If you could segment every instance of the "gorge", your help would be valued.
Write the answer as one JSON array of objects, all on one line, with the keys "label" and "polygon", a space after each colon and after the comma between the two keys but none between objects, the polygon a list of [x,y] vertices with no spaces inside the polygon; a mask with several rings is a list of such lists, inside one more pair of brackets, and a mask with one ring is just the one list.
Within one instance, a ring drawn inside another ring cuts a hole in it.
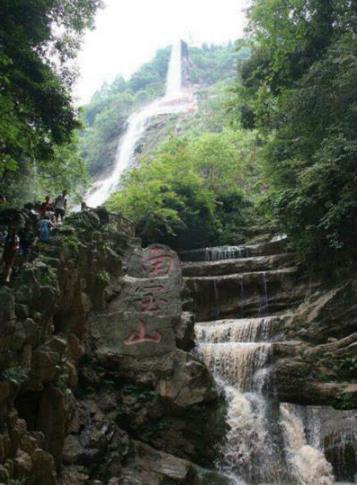
[{"label": "gorge", "polygon": [[[357,337],[356,321],[357,277],[354,267],[333,276],[307,270],[300,257],[274,225],[250,225],[249,231],[238,233],[233,245],[181,248],[175,251],[167,245],[155,242],[145,244],[136,236],[134,224],[119,212],[110,211],[103,205],[120,187],[120,177],[136,164],[137,149],[152,119],[166,120],[167,115],[188,116],[197,112],[197,87],[188,86],[182,65],[183,44],[180,40],[171,48],[165,95],[131,114],[120,138],[113,170],[95,182],[87,194],[84,210],[69,214],[31,260],[20,265],[11,284],[0,287],[0,483],[34,485],[315,485],[352,484],[357,482],[357,385],[356,381]],[[30,208],[0,210],[0,225],[11,219],[19,229],[34,217]],[[206,179],[215,187],[214,170],[203,168],[213,176]],[[169,199],[163,182],[158,191]]]}]

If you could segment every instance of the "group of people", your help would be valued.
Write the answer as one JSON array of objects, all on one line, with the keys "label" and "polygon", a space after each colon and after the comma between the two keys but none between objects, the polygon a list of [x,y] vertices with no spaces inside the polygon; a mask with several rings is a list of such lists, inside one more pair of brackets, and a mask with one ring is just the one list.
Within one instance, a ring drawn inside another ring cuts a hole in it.
[{"label": "group of people", "polygon": [[63,222],[67,208],[67,191],[64,191],[55,198],[53,203],[48,195],[43,202],[30,211],[35,220],[28,219],[23,227],[19,229],[14,225],[9,225],[7,232],[3,238],[3,251],[2,258],[3,276],[6,283],[10,282],[12,270],[16,257],[19,253],[26,262],[31,257],[33,248],[38,242],[46,244],[49,242],[51,230],[59,224]]}]

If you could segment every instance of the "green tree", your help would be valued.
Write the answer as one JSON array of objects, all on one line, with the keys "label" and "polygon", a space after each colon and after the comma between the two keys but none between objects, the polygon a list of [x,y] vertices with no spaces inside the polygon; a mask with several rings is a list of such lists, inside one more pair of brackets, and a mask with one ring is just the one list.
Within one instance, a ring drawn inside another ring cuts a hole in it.
[{"label": "green tree", "polygon": [[113,195],[108,204],[110,209],[121,211],[135,223],[137,233],[146,244],[157,241],[166,243],[177,249],[200,247],[211,244],[230,243],[238,242],[249,226],[253,197],[252,187],[244,186],[242,173],[247,169],[248,160],[242,156],[248,145],[254,145],[254,139],[248,133],[249,143],[244,134],[225,131],[219,134],[205,133],[198,137],[189,137],[171,138],[158,149],[152,156],[143,158],[138,167],[129,171],[124,178],[121,190]]},{"label": "green tree", "polygon": [[0,163],[1,190],[6,189],[9,172],[24,166],[29,170],[36,162],[51,163],[55,146],[70,142],[73,129],[78,126],[77,116],[71,100],[70,87],[74,78],[74,72],[69,65],[75,54],[83,31],[92,25],[93,16],[100,2],[99,0],[2,0],[0,7],[0,106],[2,117],[0,124]]},{"label": "green tree", "polygon": [[256,125],[265,144],[263,151],[268,184],[267,203],[282,231],[287,232],[294,246],[305,255],[326,264],[334,262],[336,258],[350,257],[354,251],[357,232],[357,202],[356,176],[357,141],[355,128],[357,120],[356,90],[357,58],[357,4],[348,0],[297,0],[255,0],[250,11],[252,56],[244,65],[241,72],[241,82],[237,83],[237,105],[241,107],[242,120],[247,128]]}]

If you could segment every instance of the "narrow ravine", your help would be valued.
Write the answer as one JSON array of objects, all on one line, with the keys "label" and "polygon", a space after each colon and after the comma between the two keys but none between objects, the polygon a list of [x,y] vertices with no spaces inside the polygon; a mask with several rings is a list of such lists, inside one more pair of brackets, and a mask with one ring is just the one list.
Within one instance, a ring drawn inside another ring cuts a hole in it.
[{"label": "narrow ravine", "polygon": [[227,404],[226,422],[228,429],[217,467],[232,477],[232,484],[278,484],[331,485],[343,478],[343,462],[346,456],[342,444],[344,436],[338,426],[333,432],[339,447],[338,458],[327,460],[328,452],[322,438],[325,426],[333,426],[333,420],[344,420],[344,426],[352,424],[355,415],[349,411],[336,411],[329,407],[301,406],[279,402],[274,393],[274,375],[272,371],[272,342],[284,339],[284,323],[303,299],[307,290],[303,283],[297,281],[294,256],[286,252],[284,240],[274,240],[269,243],[247,246],[227,246],[182,252],[181,256],[186,285],[192,295],[198,322],[195,326],[197,351],[212,372],[218,385],[223,391]]}]

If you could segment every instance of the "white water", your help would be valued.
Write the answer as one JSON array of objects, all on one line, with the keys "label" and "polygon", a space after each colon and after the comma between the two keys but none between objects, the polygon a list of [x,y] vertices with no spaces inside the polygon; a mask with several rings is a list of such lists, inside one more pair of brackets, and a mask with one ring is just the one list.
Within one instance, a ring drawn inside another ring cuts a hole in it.
[{"label": "white water", "polygon": [[93,184],[86,197],[86,204],[90,207],[96,207],[103,204],[118,187],[120,182],[120,178],[124,171],[129,168],[133,161],[137,144],[145,132],[148,122],[152,117],[167,114],[193,111],[196,109],[194,97],[189,92],[184,90],[182,86],[182,63],[181,40],[173,45],[170,58],[166,84],[166,93],[164,97],[156,100],[149,105],[132,114],[127,121],[127,130],[120,140],[116,156],[114,169],[108,177]]},{"label": "white water", "polygon": [[248,249],[244,246],[222,246],[218,247],[211,247],[205,248],[205,261],[215,261],[229,259],[239,258],[248,256]]},{"label": "white water", "polygon": [[[357,449],[356,416],[353,411],[337,411],[327,407],[299,406],[278,402],[273,396],[270,372],[272,357],[272,343],[284,326],[284,316],[263,316],[269,309],[269,290],[264,271],[262,275],[260,317],[252,318],[223,319],[196,323],[195,330],[199,354],[214,376],[218,386],[224,393],[227,405],[226,423],[228,427],[218,468],[232,479],[232,484],[281,485],[332,485],[336,483],[332,467],[327,458],[333,463],[335,472],[338,477],[351,479],[347,467],[351,460],[351,453]],[[225,247],[221,248],[206,248],[206,259],[230,259],[239,255],[240,247]],[[217,286],[211,304],[216,307],[219,315]],[[236,298],[244,301],[244,280]],[[213,278],[214,282],[224,276]]]},{"label": "white water", "polygon": [[[267,405],[261,391],[269,375],[265,369],[269,361],[272,345],[268,343],[274,318],[267,318],[233,319],[197,323],[195,327],[196,335],[199,343],[198,350],[203,360],[213,373],[219,385],[223,387],[227,402],[227,420],[228,430],[222,452],[223,457],[219,467],[226,473],[235,476],[236,480],[244,480],[249,483],[258,476],[271,477],[276,462],[268,429],[267,410]],[[256,475],[256,469],[262,469]]]},{"label": "white water", "polygon": [[213,322],[201,322],[195,325],[196,337],[201,341],[216,343],[223,342],[255,342],[260,341],[264,342],[268,341],[271,336],[272,325],[275,320],[277,320],[276,317],[266,317],[262,318],[257,318],[241,319],[237,320],[233,319],[218,320]]},{"label": "white water", "polygon": [[322,451],[312,446],[308,445],[305,433],[304,424],[302,420],[295,411],[294,406],[290,404],[284,403],[280,405],[281,419],[284,441],[288,459],[293,469],[294,474],[301,485],[332,485],[335,483],[331,465],[327,461]]}]

